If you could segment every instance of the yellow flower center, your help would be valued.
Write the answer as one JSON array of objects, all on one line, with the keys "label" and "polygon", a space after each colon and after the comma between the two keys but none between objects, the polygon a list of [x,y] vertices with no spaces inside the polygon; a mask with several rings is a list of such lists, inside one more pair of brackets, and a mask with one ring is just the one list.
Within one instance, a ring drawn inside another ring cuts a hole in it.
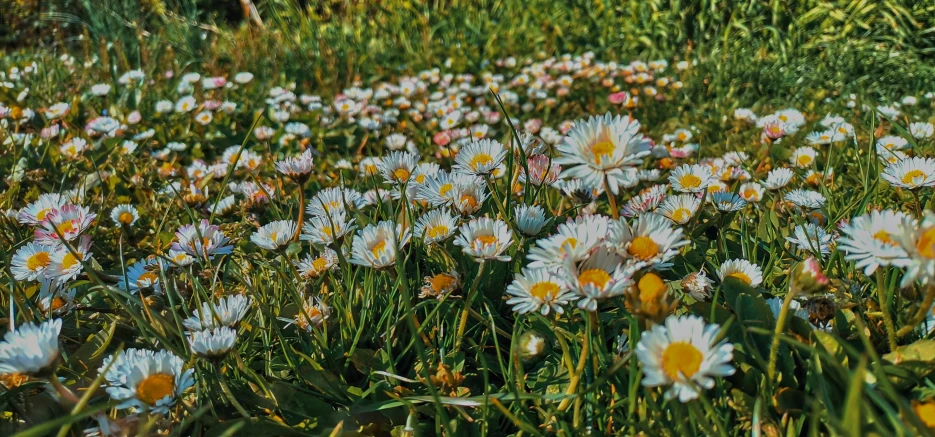
[{"label": "yellow flower center", "polygon": [[729,277],[733,277],[739,279],[748,284],[752,284],[752,279],[746,274],[742,272],[735,272],[728,275]]},{"label": "yellow flower center", "polygon": [[420,184],[424,182],[426,176],[424,175],[426,174],[420,174],[415,177],[415,181]]},{"label": "yellow flower center", "polygon": [[646,273],[638,282],[637,286],[639,291],[639,298],[642,303],[653,303],[659,301],[667,289],[666,285],[662,279],[657,275],[653,273]]},{"label": "yellow flower center", "polygon": [[686,139],[687,135],[683,132],[679,132],[677,135],[677,139],[680,141],[684,141]]},{"label": "yellow flower center", "polygon": [[493,163],[493,159],[490,155],[483,153],[479,153],[473,157],[470,162],[471,167],[476,171],[481,166],[487,166]]},{"label": "yellow flower center", "polygon": [[158,282],[158,276],[155,272],[147,271],[140,275],[137,280],[137,285],[140,287],[150,286]]},{"label": "yellow flower center", "polygon": [[75,228],[74,224],[70,219],[56,226],[56,228],[61,235],[66,236],[71,232],[74,232]]},{"label": "yellow flower center", "polygon": [[374,165],[370,164],[365,166],[365,173],[369,174],[367,175],[372,175],[376,173],[377,171],[377,167]]},{"label": "yellow flower center", "polygon": [[682,223],[687,220],[691,216],[691,212],[686,208],[677,208],[672,214],[672,219],[678,223]]},{"label": "yellow flower center", "polygon": [[754,200],[758,198],[758,193],[755,189],[749,188],[743,192],[743,197],[746,199],[750,200]]},{"label": "yellow flower center", "polygon": [[807,166],[811,164],[812,162],[812,157],[808,155],[801,155],[797,158],[797,162],[799,166]]},{"label": "yellow flower center", "polygon": [[118,218],[118,222],[119,222],[125,225],[130,225],[133,221],[133,217],[132,213],[128,212],[123,212],[119,214]]},{"label": "yellow flower center", "polygon": [[324,257],[318,257],[312,262],[312,266],[315,271],[319,272],[324,271],[326,267],[328,262]]},{"label": "yellow flower center", "polygon": [[79,263],[82,256],[79,252],[77,258],[72,252],[68,252],[63,258],[62,263],[62,270],[69,270]]},{"label": "yellow flower center", "polygon": [[483,235],[475,237],[474,241],[474,245],[477,246],[479,242],[481,246],[494,245],[498,243],[498,240],[496,236],[485,236]]},{"label": "yellow flower center", "polygon": [[449,183],[446,183],[439,188],[439,195],[443,197],[447,197],[447,195],[453,188],[453,184]]},{"label": "yellow flower center", "polygon": [[659,246],[652,238],[645,236],[638,236],[631,241],[627,250],[630,255],[636,258],[644,261],[650,259],[658,254],[659,254]]},{"label": "yellow flower center", "polygon": [[147,377],[139,383],[136,389],[138,399],[153,407],[159,401],[168,396],[172,396],[175,390],[175,384],[173,374],[156,373]]},{"label": "yellow flower center", "polygon": [[783,122],[787,122],[788,121],[788,117],[784,115],[780,115],[778,118],[779,120]]},{"label": "yellow flower center", "polygon": [[533,285],[532,286],[529,291],[530,295],[544,301],[553,299],[559,294],[560,288],[557,284],[547,281],[539,282]]},{"label": "yellow flower center", "polygon": [[437,293],[449,290],[455,285],[456,281],[455,277],[451,275],[447,274],[439,274],[432,277],[430,282],[432,290]]},{"label": "yellow flower center", "polygon": [[935,401],[930,401],[926,403],[921,403],[913,405],[913,409],[916,414],[929,429],[935,429]]},{"label": "yellow flower center", "polygon": [[690,378],[699,371],[704,357],[700,350],[689,342],[673,342],[668,345],[662,354],[662,364],[663,370],[670,379],[674,380],[678,380],[680,374]]},{"label": "yellow flower center", "polygon": [[462,194],[460,201],[460,205],[464,206],[465,204],[472,209],[476,208],[478,204],[477,199],[473,195],[469,194]]},{"label": "yellow flower center", "polygon": [[66,304],[65,300],[60,297],[56,297],[51,300],[49,310],[54,311],[56,311],[62,308]]},{"label": "yellow flower center", "polygon": [[49,208],[47,208],[40,211],[36,214],[36,217],[37,221],[43,221],[47,215],[53,209]]},{"label": "yellow flower center", "polygon": [[605,140],[606,141],[601,141],[595,144],[590,148],[595,158],[596,163],[600,165],[603,157],[607,157],[608,159],[612,156],[615,151],[616,147],[613,142]]},{"label": "yellow flower center", "polygon": [[872,235],[874,239],[888,245],[896,245],[896,242],[893,240],[888,232],[884,230],[880,230]]},{"label": "yellow flower center", "polygon": [[700,187],[702,183],[701,178],[693,174],[687,174],[683,176],[678,180],[683,189],[695,189]]},{"label": "yellow flower center", "polygon": [[578,278],[579,283],[582,287],[590,284],[600,289],[604,289],[607,284],[611,281],[611,276],[605,271],[601,269],[590,269],[581,273]]},{"label": "yellow flower center", "polygon": [[408,180],[410,176],[410,172],[404,168],[400,168],[396,170],[393,173],[394,178],[398,181],[403,182]]},{"label": "yellow flower center", "polygon": [[935,258],[935,227],[931,227],[924,232],[920,237],[916,245],[918,252],[923,256],[930,259]]},{"label": "yellow flower center", "polygon": [[908,185],[912,184],[916,184],[923,181],[926,175],[919,169],[915,169],[908,172],[903,176],[901,180],[903,184],[907,184]]},{"label": "yellow flower center", "polygon": [[386,250],[386,240],[382,240],[378,242],[371,248],[371,253],[372,253],[374,257],[378,257],[382,255]]},{"label": "yellow flower center", "polygon": [[435,239],[435,238],[439,238],[443,237],[447,235],[449,231],[448,227],[444,225],[438,225],[432,227],[426,232],[428,237]]},{"label": "yellow flower center", "polygon": [[577,246],[578,240],[572,237],[570,237],[564,240],[559,248],[559,250],[561,254],[565,254],[565,247],[567,246],[572,249],[573,249]]},{"label": "yellow flower center", "polygon": [[50,256],[48,252],[37,252],[29,257],[27,260],[27,268],[31,271],[36,271],[45,267],[49,265],[51,261]]},{"label": "yellow flower center", "polygon": [[271,232],[270,236],[270,240],[274,242],[275,243],[277,239],[278,234],[276,233],[278,232]]}]

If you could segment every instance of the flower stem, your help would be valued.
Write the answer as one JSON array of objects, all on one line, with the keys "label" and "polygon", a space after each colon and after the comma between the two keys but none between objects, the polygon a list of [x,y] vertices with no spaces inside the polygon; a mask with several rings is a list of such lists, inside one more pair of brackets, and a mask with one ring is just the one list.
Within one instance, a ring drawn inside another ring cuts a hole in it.
[{"label": "flower stem", "polygon": [[914,198],[915,202],[915,206],[916,218],[920,220],[922,219],[922,208],[920,199],[918,194],[918,190],[914,189],[910,190],[910,191]]},{"label": "flower stem", "polygon": [[877,286],[877,296],[883,317],[888,343],[890,351],[895,351],[897,347],[896,331],[889,306],[889,292],[885,291],[886,287],[885,282],[885,270],[879,267],[876,272]]},{"label": "flower stem", "polygon": [[609,185],[608,176],[607,178],[606,174],[603,180],[604,190],[608,197],[610,205],[612,218],[615,219],[619,219],[619,212],[616,204],[616,200],[614,195],[611,191]]},{"label": "flower stem", "polygon": [[924,319],[928,313],[930,308],[935,300],[935,285],[929,285],[927,289],[926,295],[916,313],[903,327],[896,332],[896,337],[902,337],[912,332]]},{"label": "flower stem", "polygon": [[774,382],[775,378],[776,367],[778,359],[778,350],[780,346],[780,336],[784,329],[787,318],[788,318],[789,308],[795,293],[793,291],[791,286],[783,301],[780,311],[779,316],[777,320],[769,356],[768,365],[768,371],[767,373],[770,385]]},{"label": "flower stem", "polygon": [[[581,354],[573,375],[565,392],[566,396],[573,394],[576,390],[584,371],[585,366],[588,360],[589,354],[589,342],[585,340],[582,344]],[[571,398],[564,398],[558,406],[558,411],[565,411],[570,404]]]},{"label": "flower stem", "polygon": [[236,399],[226,382],[226,376],[222,372],[219,366],[215,366],[219,376],[218,380],[220,387],[222,391],[234,407],[242,416],[246,418],[250,418],[251,416]]},{"label": "flower stem", "polygon": [[476,294],[486,263],[482,261],[480,262],[478,271],[464,302],[464,307],[460,315],[460,319],[456,336],[454,350],[459,351],[466,328],[467,322],[470,312],[470,308]]},{"label": "flower stem", "polygon": [[295,233],[293,237],[293,241],[299,241],[300,236],[302,231],[302,227],[304,219],[305,205],[305,197],[304,184],[300,183],[299,186],[299,213],[297,223],[297,228]]}]

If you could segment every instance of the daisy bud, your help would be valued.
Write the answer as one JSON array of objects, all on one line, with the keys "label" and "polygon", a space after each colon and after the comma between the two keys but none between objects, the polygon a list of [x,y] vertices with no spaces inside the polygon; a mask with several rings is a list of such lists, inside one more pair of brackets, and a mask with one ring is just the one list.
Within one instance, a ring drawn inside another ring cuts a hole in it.
[{"label": "daisy bud", "polygon": [[519,337],[519,344],[518,353],[521,359],[528,362],[534,360],[545,352],[547,346],[545,338],[539,333],[535,331],[526,331]]},{"label": "daisy bud", "polygon": [[636,285],[630,288],[626,295],[625,304],[628,311],[642,318],[658,323],[662,322],[675,308],[676,302],[669,300],[669,287],[661,277],[654,273],[650,272],[643,275],[639,280]]},{"label": "daisy bud", "polygon": [[828,278],[823,273],[818,260],[813,257],[809,258],[797,264],[792,271],[792,291],[809,294],[813,294],[821,291],[827,287],[829,282]]}]

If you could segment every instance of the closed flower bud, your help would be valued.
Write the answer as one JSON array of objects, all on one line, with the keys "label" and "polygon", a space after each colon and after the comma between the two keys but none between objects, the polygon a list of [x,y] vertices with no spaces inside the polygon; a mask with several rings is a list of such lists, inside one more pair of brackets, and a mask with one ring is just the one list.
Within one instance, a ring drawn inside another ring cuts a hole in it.
[{"label": "closed flower bud", "polygon": [[829,280],[823,273],[818,260],[813,257],[809,258],[797,264],[791,272],[791,283],[792,291],[798,293],[812,294],[817,293],[823,290],[828,286]]},{"label": "closed flower bud", "polygon": [[518,355],[525,361],[532,361],[536,359],[544,353],[546,349],[546,340],[541,334],[535,331],[526,331],[519,337],[519,346]]}]

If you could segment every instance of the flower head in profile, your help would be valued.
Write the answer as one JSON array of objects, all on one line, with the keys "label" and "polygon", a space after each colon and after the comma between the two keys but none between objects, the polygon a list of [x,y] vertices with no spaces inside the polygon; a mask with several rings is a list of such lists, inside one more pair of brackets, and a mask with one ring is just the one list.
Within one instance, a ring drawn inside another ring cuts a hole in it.
[{"label": "flower head in profile", "polygon": [[746,283],[752,287],[755,287],[761,284],[763,280],[763,275],[759,266],[744,259],[734,259],[723,262],[718,271],[718,275],[722,282],[729,277],[734,277]]},{"label": "flower head in profile", "polygon": [[176,241],[172,244],[171,248],[178,251],[184,252],[196,258],[203,258],[212,259],[217,255],[229,254],[233,251],[233,247],[230,243],[230,239],[226,237],[217,225],[211,225],[207,219],[203,219],[197,226],[192,224],[183,225],[176,233]]},{"label": "flower head in profile", "polygon": [[301,154],[297,157],[289,157],[275,163],[276,170],[282,174],[290,178],[299,183],[301,183],[308,179],[313,168],[314,161],[312,155],[312,149],[308,148]]},{"label": "flower head in profile", "polygon": [[211,329],[224,326],[235,328],[243,320],[250,308],[252,300],[246,296],[237,294],[239,295],[232,295],[221,298],[217,303],[209,302],[205,302],[198,308],[193,311],[193,315],[183,321],[183,325],[188,329],[192,331],[199,331]]},{"label": "flower head in profile", "polygon": [[538,234],[549,221],[546,217],[545,212],[541,206],[537,205],[533,205],[519,204],[514,209],[514,215],[517,229],[526,237],[532,237]]},{"label": "flower head in profile", "polygon": [[39,325],[28,323],[20,326],[14,331],[7,332],[4,336],[4,341],[0,343],[0,375],[17,374],[27,374],[33,376],[47,376],[54,373],[59,355],[59,336],[62,325],[61,319],[47,320]]},{"label": "flower head in profile", "polygon": [[288,246],[296,232],[297,226],[295,222],[291,220],[278,220],[270,223],[259,228],[250,238],[253,243],[262,248],[269,250],[280,250]]},{"label": "flower head in profile", "polygon": [[137,293],[141,290],[150,290],[156,294],[161,294],[163,290],[160,278],[160,263],[155,259],[146,259],[137,262],[129,266],[125,276],[121,274],[118,280],[118,287],[133,294]]},{"label": "flower head in profile", "polygon": [[197,355],[209,359],[217,359],[222,358],[232,350],[236,343],[237,337],[237,332],[233,329],[225,326],[211,329],[193,332],[189,334],[188,340],[192,350]]},{"label": "flower head in profile", "polygon": [[655,325],[643,334],[636,348],[636,355],[643,367],[644,374],[642,385],[649,387],[671,386],[665,393],[665,399],[677,399],[683,403],[695,399],[700,395],[698,389],[712,389],[715,383],[714,378],[732,375],[736,370],[731,364],[733,357],[733,345],[725,341],[717,342],[720,328],[717,324],[706,325],[700,316],[678,316],[672,315],[667,318],[664,324]]},{"label": "flower head in profile", "polygon": [[913,157],[896,162],[885,167],[881,176],[885,180],[894,186],[911,190],[915,190],[924,187],[930,187],[935,186],[935,159],[931,158]]},{"label": "flower head in profile", "polygon": [[423,239],[426,244],[434,244],[442,242],[452,235],[457,228],[457,219],[448,212],[447,209],[435,209],[420,217],[415,225],[414,230],[415,236]]},{"label": "flower head in profile", "polygon": [[[145,409],[158,414],[167,414],[188,388],[194,385],[193,369],[185,370],[183,360],[170,352],[164,350],[157,352],[138,349],[128,349],[113,357],[113,363],[105,374],[107,392],[111,398],[119,402],[118,409]],[[101,367],[102,372],[107,368]]]},{"label": "flower head in profile", "polygon": [[329,248],[325,248],[316,258],[310,255],[301,260],[295,262],[296,267],[302,277],[308,279],[317,278],[327,271],[333,269],[337,264],[339,260],[337,252]]},{"label": "flower head in profile", "polygon": [[935,213],[927,209],[922,218],[918,223],[912,216],[904,216],[902,220],[902,229],[894,238],[901,248],[907,252],[908,264],[902,280],[902,286],[907,287],[917,281],[924,285],[935,280]]},{"label": "flower head in profile", "polygon": [[409,241],[411,236],[409,228],[398,225],[392,221],[382,221],[375,225],[371,224],[363,229],[359,230],[352,243],[352,255],[350,262],[354,264],[379,269],[383,269],[395,265],[398,253]]},{"label": "flower head in profile", "polygon": [[893,265],[903,268],[909,265],[908,253],[896,241],[896,236],[902,232],[904,220],[907,216],[902,212],[890,210],[872,212],[855,218],[849,222],[841,225],[841,236],[838,240],[838,246],[845,255],[845,260],[856,261],[856,267],[864,269],[865,275],[872,275],[878,267]]}]

